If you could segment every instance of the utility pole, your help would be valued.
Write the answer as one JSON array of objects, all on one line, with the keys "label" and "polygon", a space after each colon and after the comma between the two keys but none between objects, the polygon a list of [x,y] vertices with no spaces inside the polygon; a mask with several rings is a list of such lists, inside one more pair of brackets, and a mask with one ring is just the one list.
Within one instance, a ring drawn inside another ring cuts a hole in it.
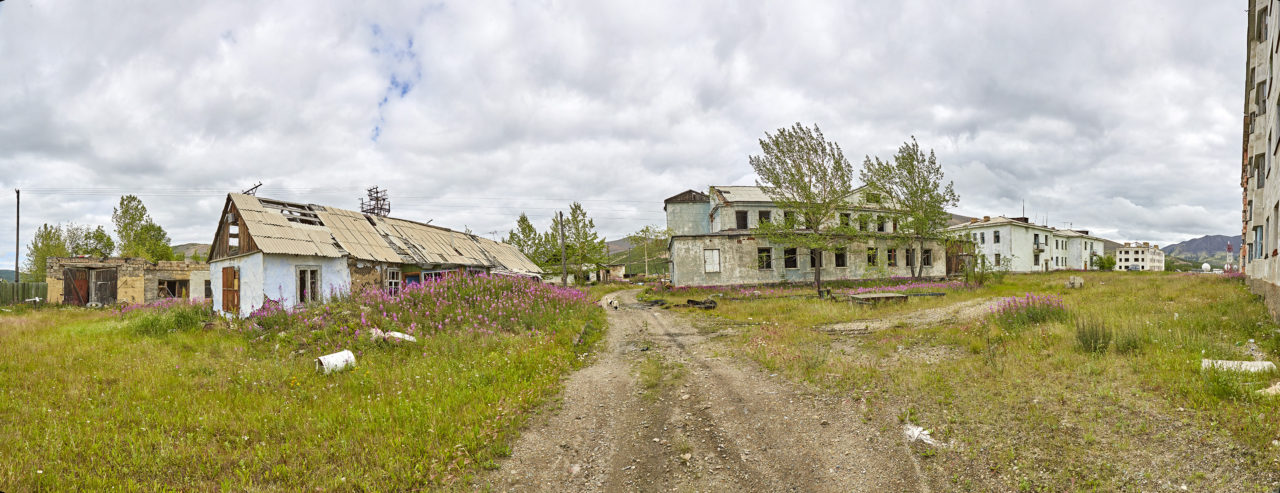
[{"label": "utility pole", "polygon": [[20,229],[20,189],[15,189],[16,206],[15,209],[15,257],[14,280],[15,284],[20,281],[19,271]]},{"label": "utility pole", "polygon": [[567,262],[565,241],[564,232],[564,221],[563,212],[556,212],[559,219],[559,234],[561,250],[562,264],[562,286],[567,287]]}]

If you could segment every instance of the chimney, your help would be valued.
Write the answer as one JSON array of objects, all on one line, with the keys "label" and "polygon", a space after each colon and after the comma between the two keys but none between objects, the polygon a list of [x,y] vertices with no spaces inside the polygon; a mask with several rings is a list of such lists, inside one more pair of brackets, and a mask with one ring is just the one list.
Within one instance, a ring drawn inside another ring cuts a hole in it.
[{"label": "chimney", "polygon": [[974,224],[978,222],[980,220],[976,218],[971,218],[969,222],[969,224]]},{"label": "chimney", "polygon": [[1124,247],[1130,247],[1130,243],[1129,242],[1125,242],[1124,245]]},{"label": "chimney", "polygon": [[1010,218],[1011,220],[1022,223],[1029,224],[1029,218],[1025,217],[1013,217],[1015,218]]},{"label": "chimney", "polygon": [[991,218],[989,217],[991,216],[984,216],[983,218],[983,222],[989,222]]}]

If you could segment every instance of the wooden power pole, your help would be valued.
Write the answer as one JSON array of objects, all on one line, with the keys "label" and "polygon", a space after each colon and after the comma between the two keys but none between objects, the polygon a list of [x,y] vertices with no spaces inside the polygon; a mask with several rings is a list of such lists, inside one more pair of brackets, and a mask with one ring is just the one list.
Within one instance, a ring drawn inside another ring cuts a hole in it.
[{"label": "wooden power pole", "polygon": [[19,270],[20,230],[20,189],[15,189],[16,206],[15,209],[15,259],[14,280],[15,284],[20,281]]},{"label": "wooden power pole", "polygon": [[561,250],[562,264],[562,286],[567,287],[567,261],[564,231],[564,221],[563,212],[557,212],[559,220],[559,234]]}]

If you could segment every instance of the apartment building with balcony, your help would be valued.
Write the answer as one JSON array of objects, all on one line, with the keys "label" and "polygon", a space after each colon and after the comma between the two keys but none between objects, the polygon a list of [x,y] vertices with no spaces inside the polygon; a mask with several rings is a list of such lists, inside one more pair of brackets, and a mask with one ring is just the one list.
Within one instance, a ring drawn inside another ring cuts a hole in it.
[{"label": "apartment building with balcony", "polygon": [[1093,256],[1102,254],[1104,246],[1102,239],[1090,235],[1088,231],[1078,230],[1062,230],[1032,223],[1025,217],[984,216],[948,228],[961,238],[972,242],[976,254],[984,256],[989,264],[1010,272],[1023,273],[1062,270],[1086,270],[1094,268]]}]

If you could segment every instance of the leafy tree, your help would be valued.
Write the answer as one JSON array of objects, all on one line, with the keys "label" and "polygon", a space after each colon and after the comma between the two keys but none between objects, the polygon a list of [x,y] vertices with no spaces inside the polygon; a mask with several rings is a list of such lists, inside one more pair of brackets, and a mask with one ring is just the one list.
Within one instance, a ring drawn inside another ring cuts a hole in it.
[{"label": "leafy tree", "polygon": [[114,252],[115,242],[102,226],[97,226],[94,230],[89,230],[88,226],[82,226],[68,225],[64,230],[65,242],[72,255],[87,255],[95,257],[108,257]]},{"label": "leafy tree", "polygon": [[47,224],[43,224],[37,231],[27,247],[26,257],[27,261],[23,275],[23,279],[28,282],[44,282],[47,277],[47,259],[53,257],[66,257],[70,255],[63,234],[62,227]]},{"label": "leafy tree", "polygon": [[[910,141],[903,144],[890,162],[868,156],[864,162],[860,177],[869,192],[880,194],[886,206],[890,209],[897,226],[895,230],[900,244],[916,244],[915,252],[922,252],[927,241],[944,241],[950,236],[946,230],[950,214],[946,211],[959,203],[951,181],[944,182],[944,174],[932,149],[926,156],[913,136]],[[920,261],[911,262],[911,277],[919,277],[923,268]]]},{"label": "leafy tree", "polygon": [[151,261],[168,260],[173,257],[167,233],[158,225],[153,222],[141,200],[133,195],[122,196],[118,206],[113,209],[112,219],[116,229],[116,235],[119,240],[120,255],[126,257],[141,257]]},{"label": "leafy tree", "polygon": [[[565,256],[567,260],[569,270],[575,274],[575,282],[579,284],[586,283],[584,266],[602,267],[608,260],[607,253],[607,247],[604,240],[599,237],[595,230],[594,221],[588,217],[582,205],[575,201],[571,206],[569,214],[564,219],[564,230]],[[558,239],[559,229],[562,223],[558,217],[553,220],[550,237]],[[555,260],[559,261],[559,252],[556,251]]]},{"label": "leafy tree", "polygon": [[750,156],[749,161],[759,178],[755,183],[785,212],[784,221],[762,223],[758,229],[759,234],[774,244],[809,249],[819,261],[813,270],[815,286],[821,294],[821,260],[823,251],[838,248],[846,243],[851,229],[832,225],[838,213],[849,208],[848,199],[854,191],[854,169],[837,143],[827,141],[816,124],[811,129],[797,123],[792,127],[782,128],[760,140],[762,155]]},{"label": "leafy tree", "polygon": [[671,235],[671,230],[664,228],[660,228],[655,225],[648,225],[632,234],[627,237],[628,241],[631,245],[633,249],[642,249],[645,272],[644,273],[647,278],[650,274],[649,267],[650,260],[657,257],[659,252],[665,251],[667,243]]},{"label": "leafy tree", "polygon": [[[547,236],[539,233],[525,214],[521,213],[517,223],[516,229],[510,231],[504,242],[517,248],[533,262],[541,267],[546,268],[551,257],[550,252],[550,245],[547,241]],[[558,262],[558,250],[555,255]]]},{"label": "leafy tree", "polygon": [[1116,265],[1116,260],[1114,256],[1110,254],[1104,256],[1100,256],[1094,253],[1093,257],[1095,265],[1102,271],[1113,271]]}]

